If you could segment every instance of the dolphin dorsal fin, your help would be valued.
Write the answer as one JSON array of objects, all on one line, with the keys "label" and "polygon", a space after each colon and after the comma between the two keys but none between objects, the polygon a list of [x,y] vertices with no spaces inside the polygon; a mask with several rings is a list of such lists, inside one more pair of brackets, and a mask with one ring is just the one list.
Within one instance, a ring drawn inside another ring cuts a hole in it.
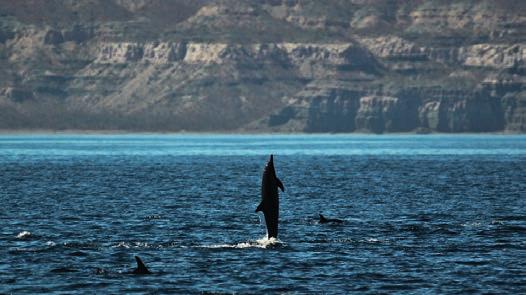
[{"label": "dolphin dorsal fin", "polygon": [[327,219],[321,214],[319,214],[320,220],[319,218],[320,223],[328,222],[327,221]]},{"label": "dolphin dorsal fin", "polygon": [[142,261],[138,256],[135,256],[136,261],[137,263],[137,267],[135,271],[133,272],[136,274],[149,274],[151,273]]}]

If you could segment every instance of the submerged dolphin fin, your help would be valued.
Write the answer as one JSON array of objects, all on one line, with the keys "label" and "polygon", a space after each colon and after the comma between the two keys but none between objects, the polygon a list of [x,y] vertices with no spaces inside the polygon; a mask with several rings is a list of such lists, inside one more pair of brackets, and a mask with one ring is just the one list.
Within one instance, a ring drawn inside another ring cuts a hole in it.
[{"label": "submerged dolphin fin", "polygon": [[340,219],[327,218],[325,217],[321,214],[319,214],[320,220],[319,218],[319,222],[320,224],[327,223],[336,224],[340,224],[344,223],[344,221]]},{"label": "submerged dolphin fin", "polygon": [[141,259],[137,256],[135,256],[135,257],[137,264],[137,268],[132,272],[135,274],[151,274],[151,273],[144,264]]},{"label": "submerged dolphin fin", "polygon": [[277,186],[282,190],[280,191],[284,192],[284,187],[282,183],[279,178],[276,177],[275,180],[276,178]]}]

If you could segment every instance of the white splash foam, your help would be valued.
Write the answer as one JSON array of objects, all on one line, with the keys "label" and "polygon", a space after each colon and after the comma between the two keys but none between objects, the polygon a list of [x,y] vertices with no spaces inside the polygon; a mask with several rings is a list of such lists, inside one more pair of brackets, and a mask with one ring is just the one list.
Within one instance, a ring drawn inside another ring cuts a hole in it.
[{"label": "white splash foam", "polygon": [[250,243],[246,242],[245,243],[231,244],[217,244],[207,245],[197,246],[200,248],[219,249],[222,248],[248,248],[253,247]]},{"label": "white splash foam", "polygon": [[269,239],[267,237],[263,237],[260,239],[256,240],[256,243],[265,247],[272,246],[276,245],[283,244],[279,239],[273,237]]},{"label": "white splash foam", "polygon": [[146,242],[135,242],[134,244],[134,248],[151,248],[154,247],[150,244]]},{"label": "white splash foam", "polygon": [[126,242],[122,241],[112,246],[114,248],[127,248],[125,249],[134,248],[150,248],[154,247],[150,244],[146,242]]},{"label": "white splash foam", "polygon": [[267,248],[275,245],[279,245],[283,244],[279,239],[273,238],[268,239],[267,237],[263,237],[263,238],[256,240],[251,240],[244,242],[233,244],[219,244],[205,245],[199,246],[197,247],[204,248],[209,248],[213,249],[222,248],[236,248],[240,249],[249,248]]},{"label": "white splash foam", "polygon": [[56,246],[56,243],[52,241],[48,241],[47,240],[46,245],[51,247]]},{"label": "white splash foam", "polygon": [[466,227],[480,227],[481,225],[481,223],[479,222],[475,222],[476,221],[472,222],[468,222],[461,224],[461,226]]},{"label": "white splash foam", "polygon": [[31,232],[27,231],[23,231],[19,233],[16,237],[20,239],[22,239],[30,237],[32,234]]},{"label": "white splash foam", "polygon": [[263,212],[259,211],[258,214],[260,222],[260,226],[261,224],[265,229],[267,237],[268,235],[268,230],[266,226],[266,220],[264,215]]},{"label": "white splash foam", "polygon": [[116,248],[124,248],[128,249],[130,248],[130,244],[126,242],[119,242],[119,243],[111,247]]}]

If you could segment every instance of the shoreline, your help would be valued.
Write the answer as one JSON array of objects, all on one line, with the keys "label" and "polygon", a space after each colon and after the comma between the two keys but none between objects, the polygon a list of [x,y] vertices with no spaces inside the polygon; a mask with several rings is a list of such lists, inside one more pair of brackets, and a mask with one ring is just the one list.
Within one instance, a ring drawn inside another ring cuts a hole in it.
[{"label": "shoreline", "polygon": [[134,135],[182,135],[199,136],[222,135],[228,135],[232,136],[239,135],[261,135],[292,136],[296,135],[309,136],[314,136],[318,135],[325,136],[329,135],[340,136],[391,136],[404,135],[433,136],[463,136],[486,135],[518,135],[516,136],[526,135],[525,133],[505,131],[491,132],[460,132],[456,133],[436,132],[423,133],[415,131],[407,132],[374,133],[366,132],[317,132],[313,133],[307,132],[283,132],[261,131],[156,131],[110,130],[95,130],[73,129],[60,130],[46,129],[22,129],[18,130],[0,129],[0,136],[11,135]]}]

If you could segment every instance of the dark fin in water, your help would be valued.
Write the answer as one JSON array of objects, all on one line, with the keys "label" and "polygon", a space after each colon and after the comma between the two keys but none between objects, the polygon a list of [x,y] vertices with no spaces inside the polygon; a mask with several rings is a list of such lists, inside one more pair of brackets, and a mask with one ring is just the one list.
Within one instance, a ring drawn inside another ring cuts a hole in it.
[{"label": "dark fin in water", "polygon": [[282,183],[279,178],[276,177],[277,186],[281,189],[282,192],[284,192],[284,187]]},{"label": "dark fin in water", "polygon": [[321,214],[319,214],[320,217],[319,222],[320,224],[327,223],[335,224],[339,224],[343,223],[343,220],[339,219],[326,218]]},{"label": "dark fin in water", "polygon": [[151,273],[144,264],[141,259],[137,256],[135,256],[136,261],[137,263],[137,267],[133,272],[133,274],[143,275],[144,274],[151,274]]},{"label": "dark fin in water", "polygon": [[71,268],[63,267],[59,267],[61,268],[56,268],[50,271],[53,273],[64,273],[77,272],[77,270]]},{"label": "dark fin in water", "polygon": [[262,211],[263,211],[263,203],[261,202],[258,206],[255,211],[256,213]]}]

